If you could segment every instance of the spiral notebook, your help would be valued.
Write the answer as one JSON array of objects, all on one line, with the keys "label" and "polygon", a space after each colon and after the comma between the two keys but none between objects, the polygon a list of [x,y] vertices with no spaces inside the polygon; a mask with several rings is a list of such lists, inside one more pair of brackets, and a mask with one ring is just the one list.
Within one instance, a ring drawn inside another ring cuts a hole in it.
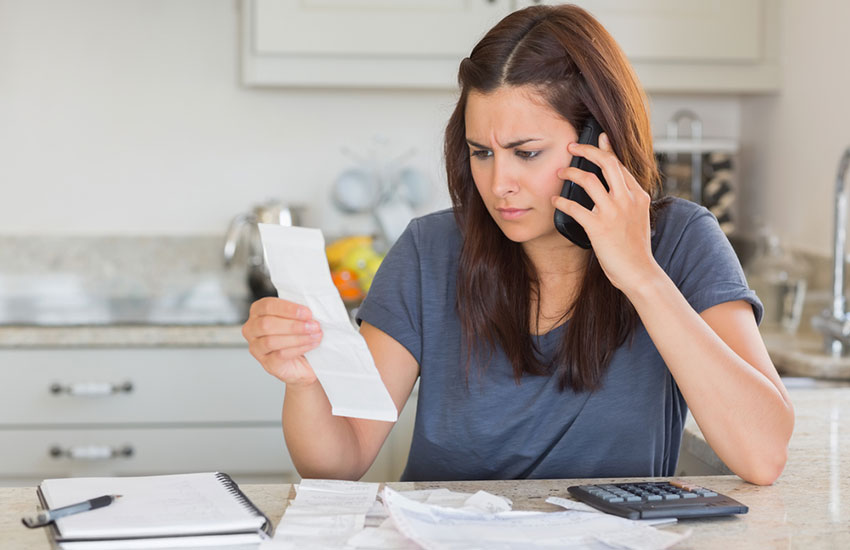
[{"label": "spiral notebook", "polygon": [[38,486],[38,496],[45,508],[57,508],[106,494],[115,494],[123,496],[107,507],[60,518],[51,528],[54,541],[59,548],[70,550],[88,550],[142,548],[184,548],[188,547],[256,545],[271,534],[272,523],[247,497],[226,473],[200,473],[135,477],[106,477],[47,479]]}]

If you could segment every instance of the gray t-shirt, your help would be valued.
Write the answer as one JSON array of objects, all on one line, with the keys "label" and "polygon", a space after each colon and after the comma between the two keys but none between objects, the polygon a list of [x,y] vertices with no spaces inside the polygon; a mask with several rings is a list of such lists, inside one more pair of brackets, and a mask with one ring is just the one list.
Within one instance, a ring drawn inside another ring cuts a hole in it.
[{"label": "gray t-shirt", "polygon": [[[510,363],[498,347],[485,371],[472,363],[467,385],[460,324],[456,309],[456,279],[461,237],[452,212],[446,209],[413,220],[386,257],[357,316],[391,336],[408,349],[421,366],[418,405],[409,459],[401,480],[458,480],[673,476],[687,408],[681,392],[642,324],[638,323],[631,347],[628,341],[615,352],[600,389],[592,392],[559,391],[557,377],[525,375],[517,386]],[[675,198],[660,211],[651,243],[655,258],[697,312],[727,301],[744,300],[752,304],[757,322],[762,318],[762,304],[748,287],[739,262],[713,215],[706,208]],[[542,357],[550,360],[567,325],[563,325],[537,338]]]}]

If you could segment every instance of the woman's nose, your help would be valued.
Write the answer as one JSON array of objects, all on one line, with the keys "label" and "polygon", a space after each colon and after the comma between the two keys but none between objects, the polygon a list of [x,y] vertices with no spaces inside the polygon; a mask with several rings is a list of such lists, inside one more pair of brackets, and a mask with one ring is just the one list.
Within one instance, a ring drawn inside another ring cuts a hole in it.
[{"label": "woman's nose", "polygon": [[491,186],[492,192],[497,196],[506,196],[515,193],[518,189],[518,181],[507,158],[500,158],[497,154],[494,159]]}]

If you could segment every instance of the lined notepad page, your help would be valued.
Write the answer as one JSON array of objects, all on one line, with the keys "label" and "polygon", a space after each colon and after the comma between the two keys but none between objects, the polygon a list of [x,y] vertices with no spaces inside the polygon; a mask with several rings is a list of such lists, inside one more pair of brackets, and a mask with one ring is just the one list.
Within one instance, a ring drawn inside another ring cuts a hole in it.
[{"label": "lined notepad page", "polygon": [[84,478],[50,479],[43,481],[40,487],[49,508],[61,507],[107,494],[123,495],[109,506],[62,518],[56,521],[62,539],[103,539],[123,537],[212,534],[257,531],[264,524],[265,518],[257,515],[236,497],[214,473],[185,474],[139,477]]}]

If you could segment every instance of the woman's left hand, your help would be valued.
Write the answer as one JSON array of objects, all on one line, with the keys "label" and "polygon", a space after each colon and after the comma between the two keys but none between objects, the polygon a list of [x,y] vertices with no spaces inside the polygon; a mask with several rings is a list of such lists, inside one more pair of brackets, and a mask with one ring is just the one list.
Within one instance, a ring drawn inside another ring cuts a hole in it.
[{"label": "woman's left hand", "polygon": [[581,186],[595,203],[592,212],[576,202],[559,196],[552,197],[553,205],[577,221],[584,229],[603,270],[613,285],[628,295],[630,291],[639,288],[658,273],[659,267],[652,254],[649,210],[652,199],[614,154],[607,136],[604,132],[600,135],[598,148],[588,144],[571,143],[567,149],[572,155],[586,158],[600,167],[609,187],[608,192],[595,174],[573,167],[562,168],[557,174],[559,178],[572,181]]}]

